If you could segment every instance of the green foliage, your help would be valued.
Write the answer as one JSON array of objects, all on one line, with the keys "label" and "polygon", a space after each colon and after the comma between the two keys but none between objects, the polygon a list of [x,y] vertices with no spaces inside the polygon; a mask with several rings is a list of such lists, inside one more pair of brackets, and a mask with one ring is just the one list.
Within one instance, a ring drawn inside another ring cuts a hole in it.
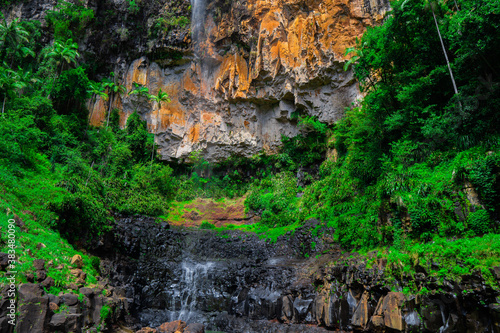
[{"label": "green foliage", "polygon": [[309,167],[315,164],[318,164],[323,161],[326,153],[326,145],[327,125],[318,121],[316,117],[305,116],[299,118],[297,125],[300,131],[300,134],[292,138],[282,137],[282,141],[283,145],[280,152],[276,157],[276,162],[275,164],[278,169],[287,169],[291,171],[301,167]]},{"label": "green foliage", "polygon": [[[21,222],[25,225],[21,228],[16,226],[16,241],[17,249],[23,249],[23,251],[16,251],[17,259],[16,270],[19,272],[17,276],[19,283],[27,283],[25,274],[30,273],[35,274],[33,263],[33,259],[43,259],[47,262],[52,261],[54,265],[46,265],[45,268],[47,275],[55,280],[55,286],[48,291],[57,294],[62,290],[66,290],[69,284],[77,279],[69,271],[71,257],[76,254],[80,254],[84,260],[83,270],[87,275],[87,281],[90,283],[96,283],[96,277],[98,273],[89,263],[90,258],[86,255],[78,252],[56,232],[40,224],[38,219],[34,220],[34,214],[38,211],[30,211],[14,216],[13,211],[17,210],[23,203],[14,199],[10,194],[0,199],[0,209],[2,212],[0,219],[0,226],[3,230],[7,230],[8,220],[14,218]],[[42,195],[49,200],[52,198],[50,184],[45,182],[41,185],[46,188],[39,188],[37,194]],[[2,233],[0,241],[0,251],[7,252],[7,233]],[[6,283],[6,274],[0,277],[0,283]],[[21,181],[20,187],[24,186],[25,181]],[[62,264],[64,266],[61,270],[58,266]],[[2,185],[2,191],[7,188]],[[45,245],[40,248],[39,244]],[[37,214],[37,218],[42,216]]]},{"label": "green foliage", "polygon": [[172,13],[168,13],[165,17],[161,16],[157,18],[152,28],[151,33],[152,35],[157,36],[161,34],[167,34],[171,30],[179,27],[180,29],[187,27],[190,23],[190,19],[186,17],[181,15],[177,16]]},{"label": "green foliage", "polygon": [[75,2],[69,2],[61,0],[56,7],[55,10],[50,10],[47,12],[46,19],[50,27],[53,29],[55,38],[66,40],[70,38],[81,39],[87,26],[94,18],[94,12],[91,8],[87,8],[82,1],[78,0]]},{"label": "green foliage", "polygon": [[[355,48],[347,49],[355,55],[346,64],[346,69],[353,65],[355,74],[367,95],[359,105],[347,110],[346,115],[332,128],[330,139],[337,152],[335,159],[325,161],[320,170],[320,179],[307,188],[298,205],[300,209],[299,221],[311,216],[320,218],[335,229],[334,238],[347,248],[368,248],[379,245],[394,245],[402,251],[412,239],[427,241],[437,237],[463,237],[469,234],[482,234],[498,228],[492,221],[498,218],[499,187],[498,136],[499,123],[494,110],[500,105],[498,85],[499,65],[491,56],[499,57],[497,21],[490,14],[500,10],[498,2],[487,0],[459,2],[461,10],[456,12],[452,2],[441,2],[432,10],[439,18],[438,22],[460,93],[455,95],[433,16],[423,1],[401,1],[391,2],[392,11],[381,26],[369,28]],[[486,210],[471,213],[467,222],[456,213],[458,206],[466,216],[470,205],[463,189],[468,180],[477,191]],[[463,34],[470,29],[475,29],[473,39]],[[253,206],[258,198],[254,195],[248,198]]]},{"label": "green foliage", "polygon": [[468,218],[467,224],[468,224],[470,229],[477,235],[481,235],[487,233],[491,231],[491,220],[489,215],[487,211],[483,209],[481,209],[471,213]]},{"label": "green foliage", "polygon": [[100,317],[101,323],[107,322],[106,321],[107,319],[111,313],[111,308],[109,305],[105,304],[106,305],[103,305],[100,311]]},{"label": "green foliage", "polygon": [[426,243],[422,243],[418,242],[409,244],[404,251],[393,247],[380,249],[379,251],[378,258],[387,257],[388,263],[389,273],[396,277],[400,278],[403,272],[414,274],[417,265],[424,267],[431,276],[458,279],[467,274],[477,274],[481,273],[489,285],[494,286],[497,284],[488,268],[498,265],[500,261],[499,235],[490,234],[482,237],[475,237],[453,240],[449,240],[445,238],[435,237],[432,242]]},{"label": "green foliage", "polygon": [[[454,93],[432,15],[422,0],[410,1],[397,0],[391,3],[393,9],[383,24],[369,29],[351,52],[356,55],[346,62],[346,70],[352,65],[366,97],[346,111],[345,117],[330,127],[311,116],[295,117],[300,134],[292,138],[282,137],[282,148],[274,155],[260,153],[250,158],[235,156],[217,163],[205,160],[199,152],[193,152],[187,165],[162,164],[154,159],[155,139],[137,113],[130,114],[125,129],[119,127],[119,110],[112,108],[114,99],[127,91],[112,75],[101,83],[91,82],[79,62],[78,46],[74,41],[82,37],[94,13],[80,3],[63,2],[47,15],[47,21],[54,32],[53,45],[41,45],[40,24],[16,20],[0,23],[0,95],[2,107],[0,122],[0,209],[16,213],[28,222],[28,232],[20,231],[19,244],[43,257],[57,256],[66,258],[76,252],[55,230],[72,242],[97,237],[109,229],[113,213],[158,215],[167,214],[171,200],[182,201],[199,197],[217,198],[246,196],[245,206],[261,216],[260,223],[250,226],[229,226],[225,228],[255,232],[272,241],[293,230],[308,218],[317,217],[334,230],[333,239],[345,248],[371,248],[388,245],[391,268],[395,273],[410,272],[416,258],[425,263],[434,255],[444,266],[432,273],[438,276],[465,274],[498,263],[497,238],[500,196],[499,118],[496,113],[500,105],[499,62],[500,54],[498,16],[500,5],[496,0],[459,1],[460,11],[455,11],[450,2],[440,4],[434,9],[460,93]],[[88,126],[87,100],[96,96],[108,101],[108,127],[96,129]],[[171,13],[155,22],[156,35],[187,27],[190,19]],[[135,83],[130,95],[152,100],[157,109],[171,100],[162,90],[151,96],[146,88]],[[50,269],[48,274],[56,279],[55,293],[67,286],[69,271]],[[470,185],[474,188],[484,209],[473,210],[465,188]],[[95,279],[99,266],[98,260],[86,257],[89,280]],[[24,254],[22,272],[28,271],[32,258]],[[200,227],[222,232],[226,230],[205,222]],[[139,13],[138,4],[130,0],[130,13]],[[35,249],[45,236],[48,249]],[[482,242],[470,236],[483,235]]]},{"label": "green foliage", "polygon": [[125,141],[126,141],[132,153],[134,160],[139,161],[146,161],[149,155],[148,150],[148,146],[152,145],[152,141],[150,136],[147,130],[145,122],[141,120],[140,116],[135,112],[128,117],[127,121]]},{"label": "green foliage", "polygon": [[65,71],[61,74],[54,89],[53,93],[54,107],[59,114],[69,115],[70,114],[75,114],[76,118],[80,120],[82,126],[84,126],[87,120],[88,112],[86,109],[85,104],[89,96],[87,89],[89,85],[89,80],[83,68],[79,67],[78,68]]},{"label": "green foliage", "polygon": [[498,212],[500,208],[500,199],[499,195],[500,185],[500,180],[498,176],[500,172],[500,157],[498,154],[488,153],[488,155],[484,158],[479,159],[465,168],[468,178],[478,191],[482,201],[486,206],[489,211]]},{"label": "green foliage", "polygon": [[203,221],[201,225],[200,224],[200,229],[214,229],[215,227],[215,225],[206,221]]},{"label": "green foliage", "polygon": [[297,211],[296,204],[298,200],[297,195],[299,191],[296,178],[289,172],[282,172],[275,175],[267,177],[258,182],[250,189],[250,193],[245,203],[248,208],[261,213],[261,224],[269,226],[284,226],[294,224],[297,218]]},{"label": "green foliage", "polygon": [[133,14],[137,14],[140,10],[140,8],[137,3],[133,0],[130,0],[128,9],[129,13]]}]

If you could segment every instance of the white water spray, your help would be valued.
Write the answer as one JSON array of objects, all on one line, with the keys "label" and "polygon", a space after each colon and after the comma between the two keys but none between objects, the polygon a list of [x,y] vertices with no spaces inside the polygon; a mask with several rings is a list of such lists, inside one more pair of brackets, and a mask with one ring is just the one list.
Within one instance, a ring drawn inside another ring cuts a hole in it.
[{"label": "white water spray", "polygon": [[194,50],[197,55],[199,52],[199,43],[203,40],[204,34],[204,27],[206,12],[206,0],[191,0],[192,11],[191,24],[192,38]]},{"label": "white water spray", "polygon": [[[197,311],[196,307],[198,302],[199,295],[203,295],[205,291],[203,282],[208,280],[208,275],[210,270],[215,264],[211,262],[203,263],[192,263],[185,261],[182,264],[182,275],[179,282],[179,287],[176,291],[176,295],[172,301],[173,308],[178,311],[172,311],[170,321],[177,320],[182,320],[187,322],[193,319],[197,316]],[[175,306],[180,303],[180,308]]]}]

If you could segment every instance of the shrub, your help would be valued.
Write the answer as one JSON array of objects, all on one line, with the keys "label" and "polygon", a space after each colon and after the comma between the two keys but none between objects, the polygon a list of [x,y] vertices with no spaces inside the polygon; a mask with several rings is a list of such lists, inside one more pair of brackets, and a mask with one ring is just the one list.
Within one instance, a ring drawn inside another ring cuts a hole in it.
[{"label": "shrub", "polygon": [[491,230],[491,222],[490,217],[487,211],[488,210],[480,209],[473,212],[471,213],[468,218],[468,227],[478,235],[484,234],[490,232]]},{"label": "shrub", "polygon": [[204,220],[200,226],[201,229],[214,229],[215,227],[215,225],[210,223],[206,221],[205,222]]}]

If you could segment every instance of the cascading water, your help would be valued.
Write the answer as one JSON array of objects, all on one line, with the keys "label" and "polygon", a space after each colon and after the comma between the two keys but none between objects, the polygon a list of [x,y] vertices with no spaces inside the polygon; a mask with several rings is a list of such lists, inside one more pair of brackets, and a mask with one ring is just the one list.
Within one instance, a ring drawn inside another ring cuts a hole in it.
[{"label": "cascading water", "polygon": [[196,55],[199,55],[200,47],[200,43],[203,39],[204,31],[204,27],[206,12],[206,0],[191,0],[192,11],[191,24],[193,47]]},{"label": "cascading water", "polygon": [[[196,311],[196,307],[198,300],[198,296],[202,296],[204,292],[203,286],[205,281],[209,278],[209,270],[214,267],[214,263],[210,262],[204,263],[193,263],[185,261],[182,264],[182,276],[179,283],[177,297],[172,298],[172,307],[174,310],[171,314],[170,320],[182,320],[188,322],[198,316],[198,312]],[[180,308],[176,309],[176,304],[180,304]]]}]

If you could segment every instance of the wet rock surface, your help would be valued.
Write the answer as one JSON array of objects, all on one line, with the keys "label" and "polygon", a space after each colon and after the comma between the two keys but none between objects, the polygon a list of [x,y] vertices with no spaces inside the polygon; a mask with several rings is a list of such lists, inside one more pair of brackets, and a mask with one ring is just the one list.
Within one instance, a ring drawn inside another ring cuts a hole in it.
[{"label": "wet rock surface", "polygon": [[[420,272],[420,277],[404,276],[396,281],[388,279],[384,272],[386,262],[379,260],[373,268],[367,268],[363,263],[344,254],[337,247],[328,245],[331,241],[326,235],[334,230],[327,230],[321,238],[310,236],[318,221],[310,220],[293,235],[282,236],[274,245],[253,235],[235,231],[219,233],[206,230],[172,228],[148,218],[118,218],[113,237],[115,248],[99,248],[106,254],[101,267],[114,285],[121,285],[114,291],[134,300],[130,311],[136,322],[136,327],[159,327],[162,323],[182,320],[188,324],[203,323],[206,329],[228,332],[319,332],[330,330],[384,332],[499,332],[499,292],[488,287],[479,273],[456,282],[445,279],[437,280]],[[417,288],[426,287],[430,293],[417,296],[402,292],[403,287],[417,283]]]},{"label": "wet rock surface", "polygon": [[[7,305],[10,301],[6,289],[1,291],[0,310],[0,332],[5,333],[15,332],[19,333],[73,332],[114,332],[116,324],[132,321],[128,314],[133,300],[123,297],[118,293],[111,292],[104,296],[103,288],[81,288],[74,293],[66,293],[58,296],[46,293],[41,284],[29,283],[18,285],[17,292],[17,311],[15,325],[9,324]],[[103,317],[103,310],[105,306],[109,309],[108,316]]]}]

